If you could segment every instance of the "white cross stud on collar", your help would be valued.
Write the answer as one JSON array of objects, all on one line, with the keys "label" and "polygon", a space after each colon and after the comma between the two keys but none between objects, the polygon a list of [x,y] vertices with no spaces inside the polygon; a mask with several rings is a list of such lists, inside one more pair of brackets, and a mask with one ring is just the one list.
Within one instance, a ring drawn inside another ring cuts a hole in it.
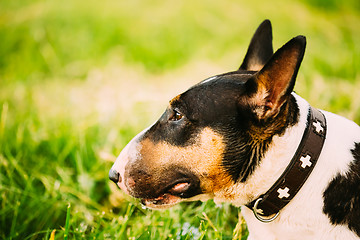
[{"label": "white cross stud on collar", "polygon": [[315,126],[315,131],[320,134],[320,132],[322,132],[324,130],[323,127],[322,127],[320,122],[318,121],[314,122],[313,123],[314,128]]},{"label": "white cross stud on collar", "polygon": [[277,191],[279,194],[278,198],[283,199],[281,198],[285,198],[283,197],[287,198],[291,195],[287,192],[290,190],[288,187],[286,187],[283,189],[279,188]]},{"label": "white cross stud on collar", "polygon": [[305,157],[302,156],[300,159],[301,163],[302,161],[301,167],[304,168],[309,167],[313,164],[310,162],[311,157],[312,156],[308,155]]}]

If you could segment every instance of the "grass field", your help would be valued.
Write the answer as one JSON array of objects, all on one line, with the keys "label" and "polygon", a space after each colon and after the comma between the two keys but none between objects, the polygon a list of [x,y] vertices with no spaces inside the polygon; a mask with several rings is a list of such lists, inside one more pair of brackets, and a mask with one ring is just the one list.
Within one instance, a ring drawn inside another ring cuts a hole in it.
[{"label": "grass field", "polygon": [[149,0],[139,1],[91,0],[65,1],[25,0],[0,1],[0,239],[246,239],[247,232],[245,223],[237,224],[240,210],[228,204],[216,205],[212,202],[185,203],[166,211],[152,211],[145,209],[135,200],[122,194],[108,179],[108,171],[119,152],[134,135],[157,119],[166,106],[169,99],[193,84],[211,75],[236,69],[240,64],[252,34],[261,21],[267,18],[272,20],[274,35],[274,49],[278,48],[292,37],[301,34],[306,35],[308,40],[307,50],[295,90],[314,106],[338,113],[360,123],[360,4],[359,0],[339,1],[333,0],[299,1],[241,1],[233,0],[171,1]]}]

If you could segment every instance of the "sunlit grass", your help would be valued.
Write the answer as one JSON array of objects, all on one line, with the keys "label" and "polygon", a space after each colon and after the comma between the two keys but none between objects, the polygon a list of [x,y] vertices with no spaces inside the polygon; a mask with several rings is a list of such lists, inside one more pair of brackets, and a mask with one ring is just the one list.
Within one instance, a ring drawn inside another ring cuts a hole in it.
[{"label": "sunlit grass", "polygon": [[193,84],[211,75],[236,69],[240,64],[251,36],[258,24],[267,17],[273,21],[275,50],[295,35],[302,34],[308,37],[307,50],[295,90],[314,106],[339,113],[360,123],[360,53],[359,8],[357,1],[348,1],[339,5],[333,1],[327,5],[318,0],[314,6],[308,1],[248,2],[207,0],[203,2],[179,1],[75,1],[64,3],[60,1],[14,1],[0,2],[0,239],[70,239],[246,239],[245,225],[237,224],[239,209],[227,204],[217,206],[212,202],[182,204],[166,211],[151,211],[142,208],[137,201],[122,194],[107,178],[108,171],[119,152],[134,135],[154,121],[165,108],[169,99]]},{"label": "sunlit grass", "polygon": [[[0,45],[0,72],[3,79],[18,80],[53,78],[71,79],[76,78],[84,78],[94,66],[103,66],[117,58],[129,63],[143,65],[148,71],[155,72],[169,71],[187,63],[195,57],[214,60],[221,64],[226,60],[228,67],[230,56],[239,61],[243,55],[251,35],[259,23],[266,18],[272,19],[274,29],[274,44],[278,47],[295,35],[302,34],[309,38],[309,65],[315,64],[314,70],[330,76],[338,76],[353,79],[357,71],[353,69],[358,65],[360,49],[357,42],[360,36],[358,29],[358,1],[351,0],[338,4],[321,0],[316,1],[315,5],[298,1],[286,1],[266,2],[257,0],[240,2],[231,0],[221,2],[208,0],[203,2],[183,1],[176,2],[155,0],[139,1],[73,1],[65,4],[61,1],[25,1],[13,0],[0,3],[2,13],[0,19],[0,34],[2,38]],[[321,1],[323,8],[317,8]],[[231,62],[235,66],[239,63]],[[324,7],[329,6],[330,10]]]},{"label": "sunlit grass", "polygon": [[[216,232],[212,228],[216,225],[225,240],[231,238],[239,210],[231,206],[216,208],[211,203],[183,205],[165,212],[153,212],[142,209],[140,205],[129,197],[125,198],[107,178],[107,173],[120,150],[141,128],[159,114],[160,107],[150,107],[160,101],[147,95],[145,90],[139,90],[135,95],[140,94],[142,100],[136,100],[116,83],[112,86],[120,87],[111,89],[105,79],[100,87],[96,82],[81,85],[57,82],[55,86],[51,83],[40,86],[30,85],[31,94],[27,94],[17,87],[9,87],[10,96],[4,93],[8,100],[1,106],[1,139],[1,182],[0,189],[2,197],[0,201],[2,207],[0,224],[2,238],[49,238],[52,231],[56,228],[55,239],[61,239],[66,235],[71,239],[79,237],[98,239],[126,239],[134,237],[144,239],[166,239],[170,236],[180,235],[183,240],[193,234],[190,230],[180,232],[183,225],[191,224],[189,228],[194,229],[201,235],[212,238]],[[208,219],[202,219],[203,213],[212,218],[213,224],[207,225]],[[138,76],[134,76],[133,86],[140,87],[136,81]],[[141,117],[136,119],[130,115],[130,111]],[[125,107],[121,101],[127,101],[131,106]],[[144,89],[151,89],[148,83],[143,84]],[[150,113],[149,110],[157,108],[158,113]],[[85,107],[88,103],[92,111]],[[58,97],[64,101],[57,102]],[[77,96],[72,99],[71,94]],[[66,209],[70,203],[71,208]],[[118,97],[115,93],[121,93]],[[23,106],[23,102],[29,105]]]}]

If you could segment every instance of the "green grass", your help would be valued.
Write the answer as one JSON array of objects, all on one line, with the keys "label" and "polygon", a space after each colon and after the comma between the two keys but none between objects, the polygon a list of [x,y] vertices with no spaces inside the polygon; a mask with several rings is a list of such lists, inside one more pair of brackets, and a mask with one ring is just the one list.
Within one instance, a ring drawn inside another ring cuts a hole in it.
[{"label": "green grass", "polygon": [[251,36],[258,24],[265,18],[272,19],[275,50],[295,35],[302,34],[307,36],[308,42],[306,55],[299,73],[296,90],[314,106],[338,113],[360,123],[360,18],[358,1],[350,0],[339,4],[335,1],[289,1],[265,2],[257,0],[240,2],[235,0],[173,1],[148,0],[142,1],[87,1],[83,0],[73,1],[13,0],[0,2],[0,234],[1,239],[246,239],[247,234],[245,224],[238,224],[239,209],[227,204],[217,206],[211,201],[203,203],[185,203],[164,211],[152,211],[142,208],[137,201],[121,193],[107,178],[108,171],[117,155],[130,139],[159,116],[171,97],[202,79],[216,73],[234,70],[240,64]]}]

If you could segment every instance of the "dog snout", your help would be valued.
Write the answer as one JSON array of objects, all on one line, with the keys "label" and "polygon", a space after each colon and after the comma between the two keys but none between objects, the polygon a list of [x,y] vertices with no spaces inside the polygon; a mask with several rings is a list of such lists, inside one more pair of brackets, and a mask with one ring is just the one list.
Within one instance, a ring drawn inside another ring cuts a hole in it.
[{"label": "dog snout", "polygon": [[119,172],[116,169],[112,168],[111,168],[109,172],[109,179],[112,180],[116,185],[117,183],[122,181],[122,179]]}]

